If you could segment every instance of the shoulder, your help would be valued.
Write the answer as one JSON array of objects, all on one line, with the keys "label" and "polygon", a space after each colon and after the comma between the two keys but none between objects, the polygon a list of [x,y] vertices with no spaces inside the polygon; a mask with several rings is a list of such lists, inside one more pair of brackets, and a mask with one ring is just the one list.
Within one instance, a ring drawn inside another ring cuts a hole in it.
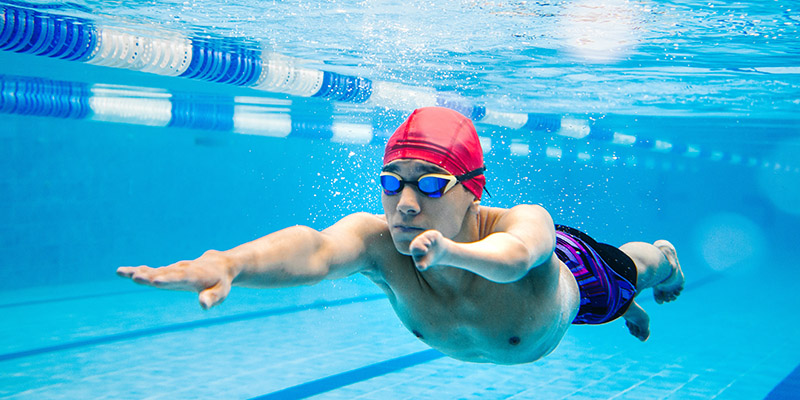
[{"label": "shoulder", "polygon": [[521,204],[508,209],[490,208],[482,216],[486,221],[482,229],[484,236],[496,232],[504,232],[509,233],[520,238],[528,238],[532,241],[539,241],[549,238],[554,240],[555,234],[555,225],[548,211],[544,208],[538,205],[526,204]]},{"label": "shoulder", "polygon": [[543,207],[539,205],[531,204],[520,204],[506,210],[506,215],[518,216],[527,217],[534,217],[549,216],[548,211]]},{"label": "shoulder", "polygon": [[493,230],[503,230],[513,226],[523,224],[529,227],[533,224],[546,226],[554,224],[548,211],[541,206],[530,204],[521,204],[507,209],[503,208],[485,207],[481,207],[482,217],[488,221],[492,221]]},{"label": "shoulder", "polygon": [[354,213],[346,216],[322,231],[321,257],[327,260],[332,267],[338,271],[343,271],[337,276],[346,276],[355,272],[367,272],[382,264],[382,257],[380,253],[391,249],[392,241],[386,220],[383,216],[366,213]]},{"label": "shoulder", "polygon": [[372,214],[364,212],[360,212],[345,216],[333,225],[323,231],[323,233],[340,237],[343,236],[358,238],[367,241],[374,240],[389,234],[388,225],[384,216]]},{"label": "shoulder", "polygon": [[[358,243],[352,243],[354,248],[358,248],[365,268],[359,271],[386,290],[385,285],[387,268],[391,271],[397,269],[391,267],[400,265],[408,258],[398,252],[394,244],[385,216],[360,212],[343,217],[334,227],[338,225],[345,227]],[[325,231],[335,237],[344,237],[344,231],[329,231],[332,227]]]},{"label": "shoulder", "polygon": [[339,220],[341,221],[346,221],[354,223],[369,224],[374,224],[381,223],[386,224],[386,218],[382,215],[378,215],[366,212],[357,212],[346,216]]}]

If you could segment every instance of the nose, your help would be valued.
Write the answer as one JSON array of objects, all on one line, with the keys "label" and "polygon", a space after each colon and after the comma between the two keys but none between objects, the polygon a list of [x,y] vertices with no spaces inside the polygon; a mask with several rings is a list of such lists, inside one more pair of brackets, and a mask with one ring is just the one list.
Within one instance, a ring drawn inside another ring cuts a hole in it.
[{"label": "nose", "polygon": [[398,194],[399,198],[397,206],[397,210],[401,213],[405,215],[417,215],[420,211],[420,206],[418,200],[416,191],[411,185],[407,185],[401,190],[402,191]]}]

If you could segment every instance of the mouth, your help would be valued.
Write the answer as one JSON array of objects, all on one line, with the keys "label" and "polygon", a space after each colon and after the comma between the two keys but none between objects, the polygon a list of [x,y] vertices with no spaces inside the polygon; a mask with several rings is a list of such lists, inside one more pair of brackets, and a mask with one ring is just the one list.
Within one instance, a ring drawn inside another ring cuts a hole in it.
[{"label": "mouth", "polygon": [[421,232],[425,230],[425,229],[413,226],[401,225],[394,225],[393,228],[397,231],[405,233],[416,232]]}]

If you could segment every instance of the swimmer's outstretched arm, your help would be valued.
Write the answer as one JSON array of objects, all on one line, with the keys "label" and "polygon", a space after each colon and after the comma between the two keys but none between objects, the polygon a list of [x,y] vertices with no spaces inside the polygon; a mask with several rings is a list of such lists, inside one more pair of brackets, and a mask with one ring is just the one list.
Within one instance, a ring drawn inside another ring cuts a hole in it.
[{"label": "swimmer's outstretched arm", "polygon": [[418,269],[422,270],[438,266],[449,266],[465,269],[494,282],[505,283],[517,281],[523,277],[532,269],[547,262],[553,257],[555,246],[555,232],[553,220],[543,207],[532,205],[519,205],[510,209],[500,218],[495,226],[495,232],[476,242],[470,243],[458,243],[444,237],[440,232],[433,230],[425,231],[414,239],[410,245],[410,251]]},{"label": "swimmer's outstretched arm", "polygon": [[305,226],[296,226],[284,229],[226,251],[209,250],[195,260],[178,262],[161,268],[151,268],[147,266],[117,268],[117,274],[131,279],[138,283],[161,288],[176,290],[190,290],[199,292],[199,300],[202,307],[207,309],[222,302],[228,294],[232,285],[263,288],[308,285],[316,283],[324,279],[334,279],[344,277],[360,271],[370,265],[367,253],[368,246],[375,237],[386,234],[386,223],[375,215],[360,213],[348,216],[321,232]]}]

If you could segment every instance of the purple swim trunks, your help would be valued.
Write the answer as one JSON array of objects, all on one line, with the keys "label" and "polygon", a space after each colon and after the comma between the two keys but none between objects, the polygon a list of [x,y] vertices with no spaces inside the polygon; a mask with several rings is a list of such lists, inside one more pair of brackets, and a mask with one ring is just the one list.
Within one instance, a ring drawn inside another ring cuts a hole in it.
[{"label": "purple swim trunks", "polygon": [[571,270],[578,284],[580,293],[580,309],[572,324],[600,324],[609,322],[623,315],[632,302],[636,292],[637,271],[632,260],[617,248],[603,243],[598,243],[582,232],[566,226],[556,225],[556,255]]}]

